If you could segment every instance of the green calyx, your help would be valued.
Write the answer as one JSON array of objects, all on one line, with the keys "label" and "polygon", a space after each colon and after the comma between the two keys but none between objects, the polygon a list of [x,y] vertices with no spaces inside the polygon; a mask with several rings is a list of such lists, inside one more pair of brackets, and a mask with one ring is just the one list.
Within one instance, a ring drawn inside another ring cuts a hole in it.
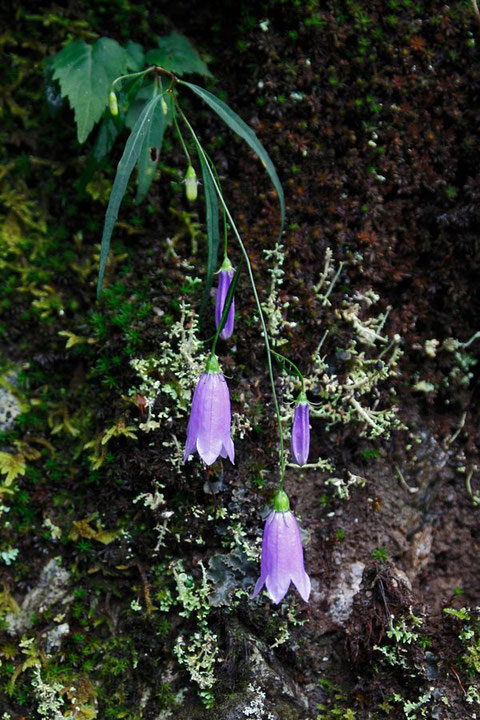
[{"label": "green calyx", "polygon": [[273,507],[276,512],[288,512],[290,505],[289,499],[286,493],[281,489],[275,496],[273,502]]},{"label": "green calyx", "polygon": [[296,399],[296,403],[299,404],[308,404],[308,400],[305,391],[302,389]]},{"label": "green calyx", "polygon": [[212,374],[221,374],[221,371],[218,359],[216,355],[212,354],[208,359],[206,365],[206,372]]},{"label": "green calyx", "polygon": [[233,271],[234,269],[232,264],[230,260],[226,254],[223,261],[223,262],[220,268],[220,271]]}]

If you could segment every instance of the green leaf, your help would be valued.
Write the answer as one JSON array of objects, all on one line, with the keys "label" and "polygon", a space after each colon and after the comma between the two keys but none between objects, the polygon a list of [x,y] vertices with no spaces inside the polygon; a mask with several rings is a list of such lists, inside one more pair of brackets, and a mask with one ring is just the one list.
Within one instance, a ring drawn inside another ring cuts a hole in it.
[{"label": "green leaf", "polygon": [[92,148],[88,155],[86,165],[78,184],[78,189],[80,193],[84,192],[85,188],[92,178],[94,173],[100,165],[104,157],[108,155],[113,146],[122,126],[118,121],[118,118],[113,119],[108,108],[104,113],[102,123]]},{"label": "green leaf", "polygon": [[212,77],[212,75],[203,61],[188,39],[178,33],[172,32],[169,36],[161,38],[157,38],[157,43],[160,49],[155,49],[148,52],[146,56],[146,60],[148,64],[155,64],[180,76],[191,73],[196,73],[205,77]]},{"label": "green leaf", "polygon": [[127,63],[127,69],[135,72],[143,69],[145,64],[145,54],[141,45],[133,41],[129,40],[126,47]]},{"label": "green leaf", "polygon": [[120,128],[112,117],[109,110],[106,110],[104,114],[104,118],[92,151],[93,156],[97,164],[110,152],[118,135]]},{"label": "green leaf", "polygon": [[228,126],[247,143],[259,158],[264,166],[277,192],[280,205],[281,217],[281,231],[283,230],[285,217],[285,206],[283,190],[273,163],[265,149],[251,128],[228,106],[211,93],[196,85],[185,81],[178,81],[183,85],[188,87],[211,107]]},{"label": "green leaf", "polygon": [[122,157],[119,162],[106,213],[101,245],[98,283],[97,288],[97,297],[100,296],[112,232],[117,218],[121,201],[125,193],[129,178],[138,159],[146,137],[149,132],[153,114],[162,95],[157,95],[146,104],[135,125],[127,141]]},{"label": "green leaf", "polygon": [[163,137],[165,129],[165,117],[161,102],[155,106],[149,129],[147,131],[140,152],[138,163],[138,182],[137,193],[135,203],[140,203],[147,193],[154,178],[163,142]]},{"label": "green leaf", "polygon": [[140,84],[137,88],[137,92],[132,93],[129,103],[129,107],[127,113],[125,123],[129,129],[133,129],[144,107],[146,102],[156,95],[157,90],[154,81],[146,83],[142,86],[142,79],[140,79]]},{"label": "green leaf", "polygon": [[220,236],[219,227],[219,212],[217,194],[208,168],[201,152],[197,152],[201,164],[205,199],[206,213],[206,219],[208,246],[207,255],[207,269],[205,287],[203,294],[200,310],[200,315],[202,315],[208,302],[213,281],[213,277],[217,265]]},{"label": "green leaf", "polygon": [[94,173],[100,165],[102,160],[111,150],[122,126],[120,122],[112,117],[108,108],[104,113],[103,119],[93,147],[88,156],[84,172],[83,172],[78,184],[81,193],[90,181]]},{"label": "green leaf", "polygon": [[127,70],[128,58],[126,51],[114,40],[107,38],[101,38],[93,46],[86,43],[82,40],[73,42],[52,58],[51,63],[54,70],[54,79],[59,80],[62,96],[68,98],[70,105],[74,111],[77,128],[77,135],[80,143],[84,142],[94,126],[102,116],[104,110],[108,103],[108,95],[112,81]]}]

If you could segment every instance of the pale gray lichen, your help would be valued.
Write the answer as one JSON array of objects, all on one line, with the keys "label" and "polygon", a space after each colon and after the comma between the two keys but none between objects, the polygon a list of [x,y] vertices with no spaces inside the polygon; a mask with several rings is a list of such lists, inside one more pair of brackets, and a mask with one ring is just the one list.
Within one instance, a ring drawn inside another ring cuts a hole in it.
[{"label": "pale gray lichen", "polygon": [[60,694],[64,687],[57,683],[47,684],[42,678],[39,666],[33,668],[33,677],[31,682],[38,705],[36,709],[39,715],[46,720],[65,720],[65,717],[61,709],[64,703],[64,701]]}]

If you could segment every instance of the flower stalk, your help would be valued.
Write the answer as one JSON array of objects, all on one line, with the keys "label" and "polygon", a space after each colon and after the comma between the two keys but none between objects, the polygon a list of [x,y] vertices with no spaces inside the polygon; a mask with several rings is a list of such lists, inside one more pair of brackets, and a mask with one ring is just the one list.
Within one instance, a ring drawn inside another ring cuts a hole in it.
[{"label": "flower stalk", "polygon": [[250,261],[247,251],[231,214],[225,202],[214,173],[211,168],[209,160],[199,141],[195,132],[182,110],[178,108],[183,120],[190,132],[198,152],[202,155],[221,204],[239,245],[246,264],[248,273],[259,315],[261,325],[263,333],[267,356],[267,364],[279,434],[280,473],[279,490],[283,490],[285,467],[284,446],[284,442],[280,411],[276,390],[271,357],[271,349],[264,315],[256,286]]}]

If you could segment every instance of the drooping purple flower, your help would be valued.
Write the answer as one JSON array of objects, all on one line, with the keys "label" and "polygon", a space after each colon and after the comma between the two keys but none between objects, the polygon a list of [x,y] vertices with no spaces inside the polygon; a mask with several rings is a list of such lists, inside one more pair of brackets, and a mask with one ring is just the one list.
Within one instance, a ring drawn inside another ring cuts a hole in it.
[{"label": "drooping purple flower", "polygon": [[[225,257],[224,261],[220,269],[219,274],[218,287],[216,296],[215,317],[216,327],[218,328],[220,323],[224,308],[227,294],[234,275],[234,269],[228,257]],[[231,337],[234,327],[235,302],[233,297],[229,310],[225,324],[220,334],[221,339],[227,339]]]},{"label": "drooping purple flower", "polygon": [[302,389],[297,399],[294,414],[291,438],[291,450],[294,461],[299,465],[303,465],[307,463],[309,454],[310,444],[309,405],[305,392]]},{"label": "drooping purple flower", "polygon": [[231,428],[231,415],[229,391],[225,378],[221,372],[217,357],[212,354],[207,363],[206,372],[202,374],[198,382],[193,396],[190,417],[187,429],[187,438],[184,456],[185,463],[191,453],[197,451],[207,465],[211,465],[220,456],[225,458],[228,456],[231,462],[234,463],[234,447],[230,432]]},{"label": "drooping purple flower", "polygon": [[310,579],[304,569],[303,548],[298,524],[293,514],[289,509],[289,503],[288,496],[281,490],[274,499],[274,508],[266,520],[263,536],[261,563],[261,574],[256,584],[252,598],[256,597],[265,584],[267,592],[274,603],[279,604],[285,596],[292,581],[305,602],[308,602],[311,589]]}]

